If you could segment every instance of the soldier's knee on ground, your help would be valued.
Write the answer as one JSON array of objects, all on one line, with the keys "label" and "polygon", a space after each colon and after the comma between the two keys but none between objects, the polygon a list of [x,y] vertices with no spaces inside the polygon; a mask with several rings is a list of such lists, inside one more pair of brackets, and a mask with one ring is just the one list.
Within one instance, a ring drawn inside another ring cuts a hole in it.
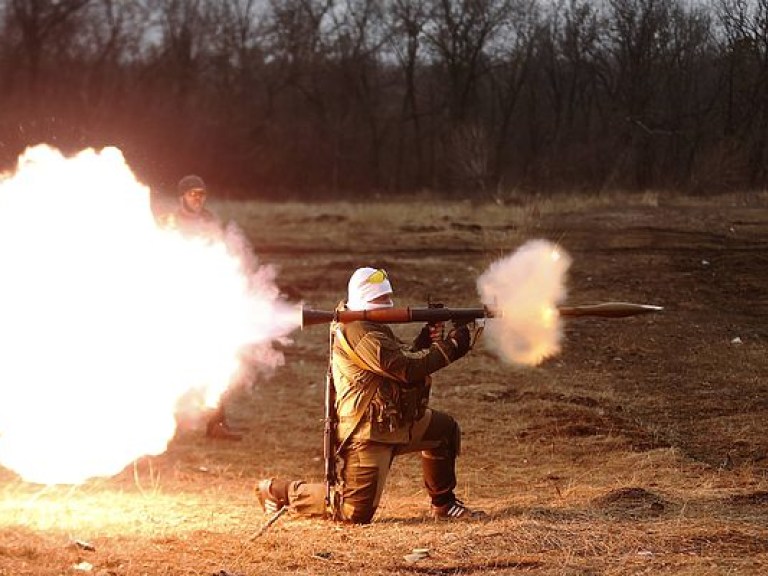
[{"label": "soldier's knee on ground", "polygon": [[348,475],[341,499],[342,520],[347,522],[363,524],[370,523],[377,509],[378,470],[374,468],[357,468],[353,474]]},{"label": "soldier's knee on ground", "polygon": [[367,524],[371,522],[377,509],[370,506],[357,506],[346,503],[342,503],[342,521],[354,524]]}]

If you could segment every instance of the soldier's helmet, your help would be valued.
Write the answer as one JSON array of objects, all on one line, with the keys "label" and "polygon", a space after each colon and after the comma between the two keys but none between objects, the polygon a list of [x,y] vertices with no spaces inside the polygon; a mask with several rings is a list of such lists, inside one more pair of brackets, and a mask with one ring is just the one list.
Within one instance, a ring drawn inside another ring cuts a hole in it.
[{"label": "soldier's helmet", "polygon": [[196,175],[187,175],[180,180],[177,187],[179,195],[182,195],[192,190],[201,190],[207,192],[207,188],[202,178]]}]

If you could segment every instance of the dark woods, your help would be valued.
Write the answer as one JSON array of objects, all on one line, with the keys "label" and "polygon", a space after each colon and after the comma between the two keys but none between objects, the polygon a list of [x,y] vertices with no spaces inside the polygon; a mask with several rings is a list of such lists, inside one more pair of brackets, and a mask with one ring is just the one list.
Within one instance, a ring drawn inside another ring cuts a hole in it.
[{"label": "dark woods", "polygon": [[112,145],[120,147],[139,176],[152,185],[170,188],[181,173],[198,172],[233,196],[319,198],[327,196],[436,190],[505,201],[519,193],[614,189],[678,189],[699,194],[767,186],[768,177],[768,0],[228,0],[0,0],[0,160],[7,169],[26,145],[46,142],[67,151]]}]

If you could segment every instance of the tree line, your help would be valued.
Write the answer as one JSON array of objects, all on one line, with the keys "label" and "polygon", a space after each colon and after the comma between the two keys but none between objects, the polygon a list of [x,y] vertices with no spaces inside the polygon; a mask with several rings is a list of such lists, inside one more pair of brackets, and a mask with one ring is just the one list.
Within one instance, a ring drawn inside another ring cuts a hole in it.
[{"label": "tree line", "polygon": [[198,172],[233,196],[270,198],[384,194],[429,190],[498,199],[529,192],[672,189],[704,194],[734,189],[764,188],[768,182],[768,0],[277,0],[0,0],[0,163],[9,168],[26,145],[46,142],[67,151],[110,145],[119,146],[138,175],[152,185],[171,186],[183,173]]}]

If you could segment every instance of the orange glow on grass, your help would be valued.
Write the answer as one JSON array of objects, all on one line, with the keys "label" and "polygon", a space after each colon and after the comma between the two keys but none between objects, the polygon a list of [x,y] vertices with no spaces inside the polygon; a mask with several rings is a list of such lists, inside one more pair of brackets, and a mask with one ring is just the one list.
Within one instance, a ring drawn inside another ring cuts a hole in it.
[{"label": "orange glow on grass", "polygon": [[253,368],[279,365],[283,358],[272,344],[299,326],[294,308],[279,298],[272,268],[256,265],[239,230],[230,226],[219,239],[190,239],[157,226],[151,211],[149,190],[135,179],[118,149],[86,150],[68,159],[51,147],[40,146],[26,150],[15,171],[0,178],[0,463],[29,481],[43,484],[80,483],[91,477],[114,475],[139,456],[161,454],[174,434],[180,398],[195,393],[212,406],[231,383],[250,376]]}]

